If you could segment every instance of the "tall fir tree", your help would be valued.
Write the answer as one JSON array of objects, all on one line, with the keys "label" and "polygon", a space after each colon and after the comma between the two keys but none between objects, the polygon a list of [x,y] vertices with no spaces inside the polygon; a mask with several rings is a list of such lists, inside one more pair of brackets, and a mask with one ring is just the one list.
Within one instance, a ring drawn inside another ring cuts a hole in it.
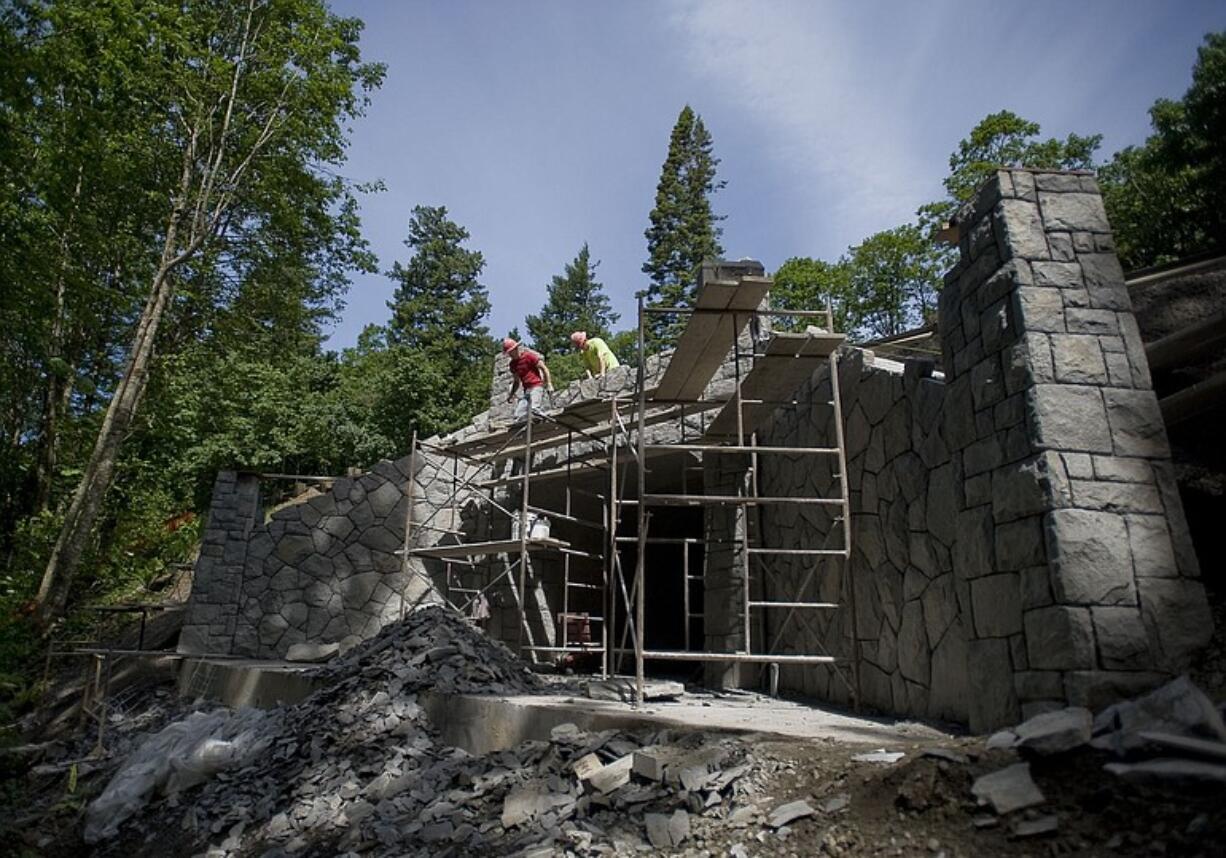
[{"label": "tall fir tree", "polygon": [[578,330],[586,331],[590,336],[607,337],[620,316],[614,311],[602,284],[594,278],[599,261],[591,261],[589,245],[585,242],[573,261],[565,265],[563,274],[552,276],[552,281],[547,287],[547,300],[539,314],[526,316],[525,322],[534,346],[545,353],[561,352],[569,348],[569,333]]},{"label": "tall fir tree", "polygon": [[396,262],[388,275],[397,285],[389,307],[393,312],[385,333],[389,349],[410,358],[417,368],[429,367],[429,382],[436,395],[431,399],[446,404],[447,417],[439,419],[446,424],[480,410],[488,394],[488,371],[494,345],[485,322],[491,308],[487,290],[479,279],[485,264],[482,253],[462,246],[471,237],[467,230],[448,218],[446,207],[417,206],[413,210],[405,245],[414,253],[406,265]]},{"label": "tall fir tree", "polygon": [[[710,196],[726,185],[715,177],[719,159],[714,156],[712,139],[700,116],[687,104],[681,112],[671,134],[668,154],[663,166],[649,225],[646,231],[648,258],[641,270],[652,278],[647,293],[648,302],[674,306],[687,306],[693,302],[697,281],[697,269],[704,259],[719,258],[723,252],[719,223],[724,217],[713,213]],[[679,319],[653,316],[648,326],[653,345],[674,334],[683,325]]]}]

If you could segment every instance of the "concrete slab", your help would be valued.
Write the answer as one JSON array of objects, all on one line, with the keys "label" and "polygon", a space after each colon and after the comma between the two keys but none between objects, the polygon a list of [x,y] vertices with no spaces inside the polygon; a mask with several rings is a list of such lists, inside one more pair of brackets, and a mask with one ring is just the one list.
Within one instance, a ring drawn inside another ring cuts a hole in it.
[{"label": "concrete slab", "polygon": [[[526,740],[550,740],[552,728],[571,722],[584,731],[619,729],[652,730],[664,729],[755,734],[796,739],[831,739],[855,745],[887,746],[893,744],[936,741],[949,736],[936,728],[915,722],[864,716],[816,705],[777,699],[749,692],[731,694],[687,693],[675,700],[651,702],[639,710],[628,703],[577,696],[568,688],[535,695],[506,696],[424,693],[418,699],[445,742],[478,755],[513,747]],[[263,708],[299,703],[316,688],[309,673],[313,666],[287,662],[197,658],[184,660],[177,685],[181,696],[216,700],[234,708],[251,706]]]},{"label": "concrete slab", "polygon": [[949,735],[927,725],[890,719],[876,719],[753,694],[735,700],[695,696],[650,705],[638,710],[624,703],[558,695],[528,695],[509,697],[427,694],[420,701],[445,742],[478,754],[505,749],[529,739],[547,740],[553,727],[570,722],[587,731],[615,729],[662,729],[759,734],[798,739],[832,739],[852,744],[886,745],[945,739]]},{"label": "concrete slab", "polygon": [[177,690],[181,697],[214,700],[235,708],[249,707],[264,708],[295,704],[306,698],[314,689],[314,681],[306,674],[316,666],[282,661],[256,661],[225,659],[188,658],[183,661],[179,671]]}]

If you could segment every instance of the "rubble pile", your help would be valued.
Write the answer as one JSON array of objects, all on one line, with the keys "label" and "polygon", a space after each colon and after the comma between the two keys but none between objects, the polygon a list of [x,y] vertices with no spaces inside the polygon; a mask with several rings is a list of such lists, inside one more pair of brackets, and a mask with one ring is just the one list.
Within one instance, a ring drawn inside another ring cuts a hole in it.
[{"label": "rubble pile", "polygon": [[[539,848],[547,855],[558,847],[579,854],[618,854],[644,847],[672,850],[698,842],[722,826],[735,829],[763,819],[770,808],[760,811],[737,800],[756,788],[743,740],[664,731],[584,733],[570,723],[554,728],[550,739],[479,757],[440,743],[417,698],[426,691],[515,693],[539,690],[540,680],[501,644],[487,639],[449,610],[429,607],[318,670],[326,685],[299,705],[258,713],[215,710],[170,724],[136,751],[87,813],[87,839],[97,842],[97,854],[196,853],[207,847],[209,855],[412,854],[507,854]],[[166,750],[169,735],[181,736],[190,721],[221,731],[200,736],[200,745]],[[142,811],[122,785],[131,768],[141,766],[143,801],[157,792],[164,796]],[[806,805],[773,816],[768,824],[777,829],[815,812]],[[150,775],[149,759],[169,757],[166,776]]]}]

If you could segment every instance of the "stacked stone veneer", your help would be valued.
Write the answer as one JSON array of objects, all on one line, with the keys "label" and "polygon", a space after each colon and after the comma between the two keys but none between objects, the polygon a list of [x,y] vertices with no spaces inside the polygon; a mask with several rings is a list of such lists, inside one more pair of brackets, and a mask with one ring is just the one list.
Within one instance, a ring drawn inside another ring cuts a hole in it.
[{"label": "stacked stone veneer", "polygon": [[[863,701],[884,711],[947,718],[984,730],[1069,701],[1092,706],[1156,683],[1182,668],[1212,629],[1172,471],[1164,429],[1098,190],[1090,176],[1013,170],[997,173],[959,214],[960,262],[946,278],[938,320],[946,376],[917,361],[901,365],[849,348],[839,363],[848,461],[844,478],[833,457],[761,455],[757,477],[761,495],[836,496],[845,478],[851,502],[851,560],[816,563],[792,555],[754,558],[751,596],[792,601],[806,576],[813,582],[802,598],[841,604],[839,611],[811,611],[783,626],[784,611],[757,612],[749,633],[756,652],[779,637],[780,652],[828,652],[857,665]],[[509,535],[511,522],[480,504],[449,501],[452,484],[470,474],[438,459],[410,463],[406,457],[263,519],[254,476],[221,474],[208,521],[181,648],[190,651],[276,657],[298,641],[356,643],[449,583],[440,562],[399,563],[411,478],[415,519],[480,540]],[[735,543],[746,528],[755,543],[779,547],[840,548],[844,529],[826,507],[781,504],[743,509],[706,508],[705,627],[707,649],[733,651],[745,647],[743,560]],[[763,445],[827,447],[835,440],[830,378],[822,368],[795,394],[801,405],[779,410],[758,432]],[[561,601],[557,570],[544,558],[529,580],[528,603],[537,643],[548,642]],[[849,700],[844,680],[828,668],[788,666],[781,673],[784,687],[826,699]],[[554,396],[555,407],[603,397],[634,395],[634,370],[627,367],[602,379],[580,381]],[[735,494],[749,479],[746,456],[711,454],[703,461],[706,492]],[[518,615],[506,586],[494,591],[487,630],[511,643],[519,638]],[[461,438],[505,421],[508,380],[496,374],[490,409],[454,437]],[[701,415],[649,428],[652,443],[700,437]],[[542,452],[535,464],[545,468],[604,444],[577,439]],[[761,667],[708,670],[714,684],[756,684]],[[501,571],[497,563],[464,571],[460,583],[475,587]],[[729,391],[735,367],[727,360],[707,393]],[[510,485],[495,497],[506,509],[518,509],[518,485]],[[666,354],[647,363],[648,385],[666,366]],[[426,541],[456,541],[451,532],[418,533]],[[510,462],[481,475],[505,475]],[[533,501],[553,507],[545,489]]]},{"label": "stacked stone veneer", "polygon": [[[1183,667],[1211,633],[1211,622],[1171,468],[1165,433],[1100,197],[1091,176],[1018,170],[999,172],[959,214],[961,260],[946,280],[938,319],[948,377],[942,384],[920,363],[901,368],[851,351],[840,374],[845,414],[852,521],[851,594],[841,563],[825,563],[816,574],[818,598],[856,606],[854,627],[850,607],[785,632],[785,647],[812,652],[818,643],[839,655],[859,658],[863,700],[888,711],[954,718],[983,730],[1068,701],[1093,706],[1158,682]],[[833,437],[828,378],[820,372],[801,395],[810,405],[778,412],[762,443],[823,445]],[[770,544],[841,545],[839,529],[822,510],[801,506],[763,509],[755,522]],[[775,462],[762,458],[762,493],[836,494],[839,487],[828,464],[802,456]],[[785,669],[784,683],[820,697],[847,699],[844,683],[827,670]],[[777,557],[764,577],[772,597],[790,598],[807,565]],[[769,618],[761,634],[773,638],[778,626]]]},{"label": "stacked stone veneer", "polygon": [[[418,462],[411,476],[409,456],[396,461],[381,461],[367,475],[337,479],[327,489],[306,500],[275,511],[266,522],[259,503],[259,477],[222,471],[216,482],[179,649],[183,652],[269,658],[282,657],[292,644],[305,642],[353,644],[377,633],[383,625],[400,617],[403,608],[435,598],[431,582],[438,571],[416,560],[405,567],[395,552],[403,546],[410,477],[415,481],[416,518],[435,514],[434,525],[457,530],[468,525],[461,510],[442,508],[450,490],[452,471]],[[439,532],[425,538],[439,542]]]}]

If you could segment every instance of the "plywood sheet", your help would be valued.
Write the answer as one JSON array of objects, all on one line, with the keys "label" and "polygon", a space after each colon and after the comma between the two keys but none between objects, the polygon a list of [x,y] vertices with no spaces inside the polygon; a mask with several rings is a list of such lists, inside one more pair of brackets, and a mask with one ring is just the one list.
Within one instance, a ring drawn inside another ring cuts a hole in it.
[{"label": "plywood sheet", "polygon": [[738,282],[711,281],[704,284],[695,304],[695,308],[709,312],[691,314],[654,396],[660,400],[696,401],[719,369],[736,339],[746,328],[751,318],[749,314],[734,316],[735,311],[755,311],[769,291],[772,281],[763,277],[743,277]]}]

